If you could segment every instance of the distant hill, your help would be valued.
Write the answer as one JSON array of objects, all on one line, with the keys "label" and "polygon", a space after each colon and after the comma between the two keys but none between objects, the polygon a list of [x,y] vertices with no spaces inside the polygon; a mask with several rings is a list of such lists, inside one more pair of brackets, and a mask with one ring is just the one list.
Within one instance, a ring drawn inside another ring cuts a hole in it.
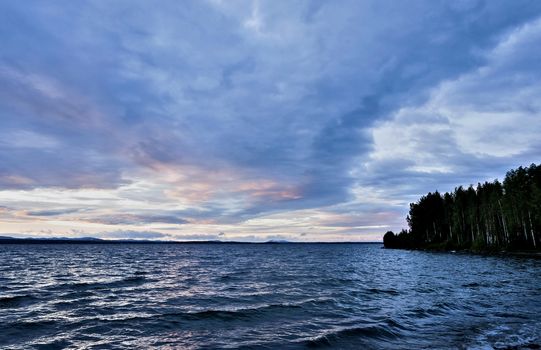
[{"label": "distant hill", "polygon": [[248,244],[248,242],[222,241],[217,240],[199,241],[174,241],[170,240],[166,241],[152,240],[122,239],[114,240],[103,239],[92,237],[79,237],[75,238],[65,237],[44,237],[20,238],[5,236],[0,236],[0,244],[229,244],[233,243],[238,244]]},{"label": "distant hill", "polygon": [[381,244],[381,242],[293,242],[285,240],[271,240],[264,242],[252,242],[230,241],[211,240],[203,241],[181,241],[169,240],[165,241],[161,240],[143,240],[123,239],[115,240],[103,239],[92,237],[79,237],[75,238],[63,237],[37,238],[18,238],[6,236],[0,236],[0,244]]}]

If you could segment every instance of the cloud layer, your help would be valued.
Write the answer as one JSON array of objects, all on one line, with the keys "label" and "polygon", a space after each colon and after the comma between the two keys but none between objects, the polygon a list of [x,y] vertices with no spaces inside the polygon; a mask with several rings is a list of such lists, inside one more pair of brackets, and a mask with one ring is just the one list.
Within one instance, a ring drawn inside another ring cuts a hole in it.
[{"label": "cloud layer", "polygon": [[379,240],[382,232],[402,226],[408,202],[425,192],[502,176],[509,168],[538,161],[541,148],[540,87],[541,3],[533,1],[418,1],[406,3],[374,1],[211,1],[160,1],[159,6],[142,1],[1,3],[0,32],[3,44],[0,62],[0,201],[1,232],[83,235],[104,232],[155,232],[172,237],[220,237],[254,239],[273,236],[295,240]]}]

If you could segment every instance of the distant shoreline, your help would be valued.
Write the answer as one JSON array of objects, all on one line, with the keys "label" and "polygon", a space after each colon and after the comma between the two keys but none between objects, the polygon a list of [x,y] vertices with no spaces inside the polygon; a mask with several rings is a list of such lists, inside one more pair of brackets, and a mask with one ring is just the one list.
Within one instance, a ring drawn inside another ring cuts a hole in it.
[{"label": "distant shoreline", "polygon": [[253,242],[231,241],[208,240],[206,241],[170,241],[148,240],[112,240],[93,238],[26,238],[4,237],[0,237],[0,245],[5,244],[111,244],[115,245],[120,244],[219,244],[269,244],[273,245],[290,244],[380,244],[384,244],[381,242],[301,242],[279,241]]}]

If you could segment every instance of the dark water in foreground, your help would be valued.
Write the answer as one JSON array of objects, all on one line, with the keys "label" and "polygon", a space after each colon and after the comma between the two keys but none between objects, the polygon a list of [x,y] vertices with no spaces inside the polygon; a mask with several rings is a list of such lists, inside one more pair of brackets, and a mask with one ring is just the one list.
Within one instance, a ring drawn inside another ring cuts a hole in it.
[{"label": "dark water in foreground", "polygon": [[506,349],[534,348],[541,340],[541,260],[518,258],[385,250],[379,245],[342,244],[338,245],[312,244],[260,245],[10,245],[0,246],[0,349],[35,349],[234,348],[286,348],[419,349],[425,348]]}]

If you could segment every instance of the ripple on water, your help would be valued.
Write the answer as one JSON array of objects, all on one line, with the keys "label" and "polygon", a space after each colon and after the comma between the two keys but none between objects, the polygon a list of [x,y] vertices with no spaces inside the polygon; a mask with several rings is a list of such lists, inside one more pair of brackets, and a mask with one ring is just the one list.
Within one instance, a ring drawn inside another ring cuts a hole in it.
[{"label": "ripple on water", "polygon": [[0,309],[18,308],[22,307],[26,307],[31,304],[39,302],[39,298],[33,295],[29,294],[22,295],[0,296]]},{"label": "ripple on water", "polygon": [[311,347],[359,349],[445,349],[468,348],[519,349],[534,348],[540,343],[541,325],[541,280],[541,260],[514,260],[503,257],[483,258],[462,254],[440,254],[385,250],[376,245],[343,244],[339,245],[162,245],[15,246],[2,247],[0,253],[0,348],[12,349],[145,348],[218,348],[231,347],[293,349]]},{"label": "ripple on water", "polygon": [[382,323],[383,324],[336,329],[325,334],[306,341],[305,345],[310,348],[329,347],[360,346],[364,343],[369,344],[375,340],[385,340],[391,341],[400,337],[400,329],[392,324]]}]

